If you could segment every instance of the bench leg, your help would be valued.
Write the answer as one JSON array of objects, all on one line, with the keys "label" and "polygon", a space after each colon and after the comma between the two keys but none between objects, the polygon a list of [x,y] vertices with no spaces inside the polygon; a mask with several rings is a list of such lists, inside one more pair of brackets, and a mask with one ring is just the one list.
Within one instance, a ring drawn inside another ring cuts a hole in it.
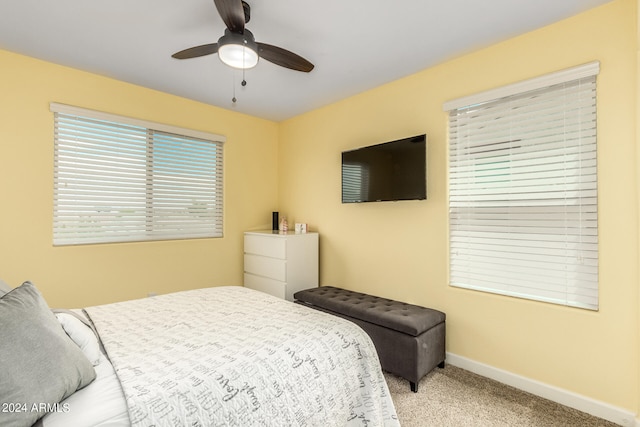
[{"label": "bench leg", "polygon": [[[418,383],[410,381],[410,387],[412,392],[417,393],[418,391]],[[438,368],[444,369],[445,367],[445,361],[441,361],[438,365],[437,364]]]}]

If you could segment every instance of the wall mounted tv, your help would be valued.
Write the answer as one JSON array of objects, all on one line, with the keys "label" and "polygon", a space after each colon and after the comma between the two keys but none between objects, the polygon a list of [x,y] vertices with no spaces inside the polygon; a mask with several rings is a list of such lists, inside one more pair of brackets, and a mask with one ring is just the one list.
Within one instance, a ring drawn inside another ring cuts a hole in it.
[{"label": "wall mounted tv", "polygon": [[426,134],[415,136],[342,152],[342,203],[353,203],[383,201],[416,200],[426,200]]}]

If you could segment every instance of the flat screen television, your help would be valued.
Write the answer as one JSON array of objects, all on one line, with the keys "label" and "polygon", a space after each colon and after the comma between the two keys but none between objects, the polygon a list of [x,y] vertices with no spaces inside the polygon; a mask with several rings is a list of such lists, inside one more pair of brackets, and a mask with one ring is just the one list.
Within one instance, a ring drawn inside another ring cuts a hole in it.
[{"label": "flat screen television", "polygon": [[426,134],[406,138],[342,152],[342,203],[354,203],[384,201],[415,200],[426,200]]}]

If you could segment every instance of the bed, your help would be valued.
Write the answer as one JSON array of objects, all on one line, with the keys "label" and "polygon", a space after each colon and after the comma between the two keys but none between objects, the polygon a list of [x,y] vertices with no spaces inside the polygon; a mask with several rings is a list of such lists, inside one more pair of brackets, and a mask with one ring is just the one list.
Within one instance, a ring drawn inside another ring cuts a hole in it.
[{"label": "bed", "polygon": [[[76,310],[51,311],[33,284],[26,283],[0,298],[0,315],[3,327],[0,333],[0,360],[16,367],[7,378],[0,376],[0,400],[6,406],[0,409],[0,425],[59,427],[88,426],[115,427],[136,426],[400,426],[373,344],[367,334],[351,322],[246,288],[233,286],[198,289]],[[69,361],[78,359],[63,380],[63,390],[41,398],[39,385],[55,383]],[[47,323],[46,340],[37,334],[24,344],[24,331],[37,331],[43,323]],[[34,387],[27,379],[35,368],[47,363]],[[44,344],[53,332],[60,346],[29,351]],[[45,351],[43,359],[24,361],[25,355],[15,355],[26,348],[29,355]],[[22,390],[12,394],[6,391],[17,387]],[[17,346],[6,346],[9,341],[17,341]],[[58,360],[52,358],[60,353],[65,355]]]}]

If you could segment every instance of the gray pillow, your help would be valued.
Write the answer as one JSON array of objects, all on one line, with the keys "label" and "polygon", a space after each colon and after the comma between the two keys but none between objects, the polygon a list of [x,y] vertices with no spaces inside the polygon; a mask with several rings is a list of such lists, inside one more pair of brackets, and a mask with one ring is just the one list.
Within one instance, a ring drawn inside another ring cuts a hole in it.
[{"label": "gray pillow", "polygon": [[46,407],[52,408],[65,398],[94,380],[96,375],[93,366],[75,343],[69,338],[35,286],[29,282],[25,283],[0,298],[0,360],[2,364],[0,375],[0,401],[13,406],[13,411],[0,411],[0,426],[30,426],[46,413]]},{"label": "gray pillow", "polygon": [[0,297],[1,297],[5,294],[11,291],[13,288],[0,279]]}]

